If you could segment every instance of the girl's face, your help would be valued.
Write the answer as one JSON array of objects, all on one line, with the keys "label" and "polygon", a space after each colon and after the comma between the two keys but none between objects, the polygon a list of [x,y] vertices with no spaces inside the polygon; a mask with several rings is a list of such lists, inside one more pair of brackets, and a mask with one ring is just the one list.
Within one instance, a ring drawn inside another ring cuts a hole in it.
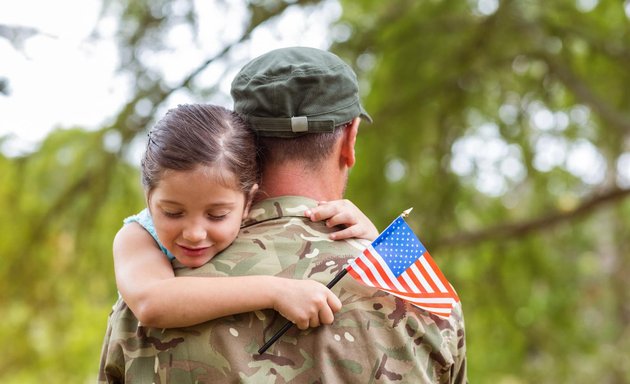
[{"label": "girl's face", "polygon": [[[212,167],[200,166],[190,171],[181,171],[167,170],[162,176],[157,186],[150,194],[148,204],[158,237],[162,243],[176,258],[179,262],[188,267],[198,267],[206,263],[218,253],[230,245],[238,234],[241,222],[247,213],[247,204],[244,193],[236,187],[236,179],[233,175],[227,180]],[[233,188],[224,187],[225,181],[231,181]]]}]

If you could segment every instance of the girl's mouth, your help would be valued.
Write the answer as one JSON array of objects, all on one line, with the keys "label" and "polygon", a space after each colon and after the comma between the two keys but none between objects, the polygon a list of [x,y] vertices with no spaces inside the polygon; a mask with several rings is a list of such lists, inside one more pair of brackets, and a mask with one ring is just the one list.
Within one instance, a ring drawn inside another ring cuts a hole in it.
[{"label": "girl's mouth", "polygon": [[191,257],[196,257],[203,256],[210,247],[209,246],[205,247],[195,247],[195,248],[178,245],[182,250],[185,255]]}]

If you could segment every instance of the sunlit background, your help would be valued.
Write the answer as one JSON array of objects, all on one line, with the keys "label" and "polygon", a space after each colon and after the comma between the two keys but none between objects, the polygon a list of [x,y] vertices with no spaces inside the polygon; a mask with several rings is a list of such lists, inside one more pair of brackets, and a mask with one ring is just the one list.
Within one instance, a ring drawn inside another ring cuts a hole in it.
[{"label": "sunlit background", "polygon": [[[116,39],[119,28],[132,28],[122,24],[115,9],[105,15],[100,12],[104,2],[96,0],[64,0],[53,3],[36,0],[28,0],[14,4],[0,3],[0,22],[3,28],[13,28],[1,34],[0,47],[0,72],[9,82],[10,97],[0,99],[0,112],[2,119],[0,134],[9,136],[2,149],[4,153],[13,156],[31,152],[37,148],[39,142],[54,128],[77,125],[89,129],[98,129],[114,116],[134,93],[134,82],[120,65],[121,59]],[[161,38],[159,51],[143,49],[136,53],[142,64],[160,73],[165,84],[175,87],[210,55],[241,39],[248,15],[247,3],[174,1],[169,6],[169,15],[174,18],[183,18],[194,9],[196,20],[195,31],[186,23],[167,29]],[[257,28],[249,39],[231,52],[229,57],[204,69],[197,81],[207,84],[216,84],[218,92],[207,101],[231,107],[232,103],[229,94],[230,83],[240,64],[271,49],[300,45],[328,49],[334,37],[329,28],[341,16],[341,5],[336,1],[323,1],[315,8],[307,10],[293,6],[263,28]],[[187,90],[177,90],[164,108],[181,103],[191,102],[196,98]],[[140,115],[151,113],[151,105],[142,102],[137,108]],[[160,1],[155,7],[156,11],[164,5]],[[113,9],[125,4],[112,4]]]},{"label": "sunlit background", "polygon": [[1,383],[54,383],[95,382],[108,312],[117,297],[111,258],[111,242],[123,219],[144,206],[137,170],[149,127],[170,108],[180,103],[207,102],[230,107],[229,82],[245,62],[273,48],[300,45],[332,50],[353,66],[360,79],[364,104],[376,122],[362,125],[357,144],[358,163],[352,171],[347,194],[381,229],[405,208],[415,207],[409,222],[457,290],[463,302],[467,328],[469,379],[475,383],[630,383],[630,235],[630,1],[608,0],[507,1],[491,0],[444,1],[293,0],[211,1],[175,0],[63,0],[52,2],[28,0],[0,3],[0,271],[0,338],[5,341],[0,367]]}]

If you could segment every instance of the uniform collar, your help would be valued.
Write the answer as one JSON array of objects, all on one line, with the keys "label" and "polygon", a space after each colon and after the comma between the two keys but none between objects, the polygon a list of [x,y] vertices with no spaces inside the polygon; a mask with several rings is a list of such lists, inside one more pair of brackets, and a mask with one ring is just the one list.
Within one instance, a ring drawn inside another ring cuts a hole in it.
[{"label": "uniform collar", "polygon": [[252,206],[248,215],[245,219],[243,225],[245,227],[269,220],[278,219],[284,217],[305,217],[304,213],[307,209],[312,208],[317,206],[317,201],[312,199],[300,196],[283,196],[281,197],[271,198],[260,201]]}]

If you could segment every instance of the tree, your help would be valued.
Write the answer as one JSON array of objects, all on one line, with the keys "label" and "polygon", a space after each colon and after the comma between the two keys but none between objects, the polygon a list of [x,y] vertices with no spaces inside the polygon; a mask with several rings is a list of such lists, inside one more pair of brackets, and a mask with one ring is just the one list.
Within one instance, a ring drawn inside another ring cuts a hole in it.
[{"label": "tree", "polygon": [[[459,291],[467,317],[471,380],[478,382],[524,381],[529,382],[626,382],[630,375],[617,358],[629,349],[622,335],[628,332],[628,285],[623,277],[629,269],[628,215],[630,188],[628,154],[628,94],[629,22],[621,2],[600,2],[585,10],[586,4],[567,1],[551,2],[416,2],[400,0],[389,3],[344,1],[343,26],[353,34],[333,48],[351,58],[369,85],[366,105],[375,120],[374,127],[362,127],[359,156],[367,158],[354,172],[349,187],[350,197],[383,225],[393,213],[412,205],[417,209],[409,219]],[[384,175],[385,182],[374,182],[374,174]]]},{"label": "tree", "polygon": [[[197,15],[199,11],[193,1],[108,0],[103,2],[102,19],[112,18],[120,21],[116,35],[121,59],[120,70],[131,79],[133,92],[126,103],[110,122],[97,131],[87,131],[79,127],[58,129],[46,138],[37,152],[18,157],[0,156],[1,195],[3,204],[0,249],[4,259],[0,268],[3,323],[0,327],[0,336],[17,341],[4,353],[0,368],[0,378],[7,383],[41,382],[62,383],[89,380],[97,375],[98,358],[109,312],[116,296],[111,257],[111,242],[124,217],[137,211],[144,205],[137,166],[128,162],[136,146],[144,142],[146,133],[155,119],[170,107],[171,97],[183,91],[200,103],[227,97],[219,89],[220,76],[209,82],[200,79],[204,71],[222,66],[226,72],[241,65],[230,54],[251,36],[252,31],[279,18],[285,11],[298,9],[308,12],[319,7],[319,2],[310,0],[237,3],[218,1],[202,4],[218,12],[232,13],[234,8],[242,8],[243,20],[221,20],[227,25],[242,24],[240,34],[232,40],[226,41],[175,82],[166,80],[152,55],[174,49],[165,43],[171,30],[181,27],[191,29],[193,37],[198,32]],[[0,37],[8,37],[12,43],[29,37],[22,32],[39,33],[15,27],[0,30]],[[102,38],[98,24],[94,30],[93,39]]]},{"label": "tree", "polygon": [[[629,353],[630,290],[624,278],[630,270],[629,220],[630,156],[628,149],[628,104],[630,43],[628,18],[621,3],[557,1],[474,1],[464,2],[392,0],[387,2],[343,1],[343,18],[329,29],[332,50],[353,64],[361,78],[365,106],[376,122],[361,126],[357,147],[359,161],[352,174],[347,194],[382,228],[406,207],[416,207],[409,221],[463,299],[467,323],[470,377],[472,382],[626,382],[630,375],[621,360]],[[243,64],[238,54],[256,30],[276,27],[274,22],[290,11],[309,12],[331,4],[325,1],[286,1],[214,2],[202,5],[226,14],[241,6],[243,19],[223,21],[241,26],[176,81],[166,79],[154,57],[175,48],[166,44],[173,28],[187,28],[194,35],[200,31],[196,1],[106,0],[101,15],[119,20],[117,35],[121,60],[120,69],[133,83],[133,94],[111,121],[95,132],[78,127],[59,129],[49,136],[37,152],[15,158],[0,156],[0,234],[2,319],[0,336],[16,342],[6,349],[0,368],[2,382],[74,382],[94,378],[107,314],[116,297],[111,260],[111,241],[123,218],[143,207],[143,199],[136,164],[128,161],[135,145],[144,143],[147,130],[180,93],[200,102],[226,99],[218,83]],[[205,76],[211,69],[220,75]],[[100,38],[98,24],[93,38]]]}]

